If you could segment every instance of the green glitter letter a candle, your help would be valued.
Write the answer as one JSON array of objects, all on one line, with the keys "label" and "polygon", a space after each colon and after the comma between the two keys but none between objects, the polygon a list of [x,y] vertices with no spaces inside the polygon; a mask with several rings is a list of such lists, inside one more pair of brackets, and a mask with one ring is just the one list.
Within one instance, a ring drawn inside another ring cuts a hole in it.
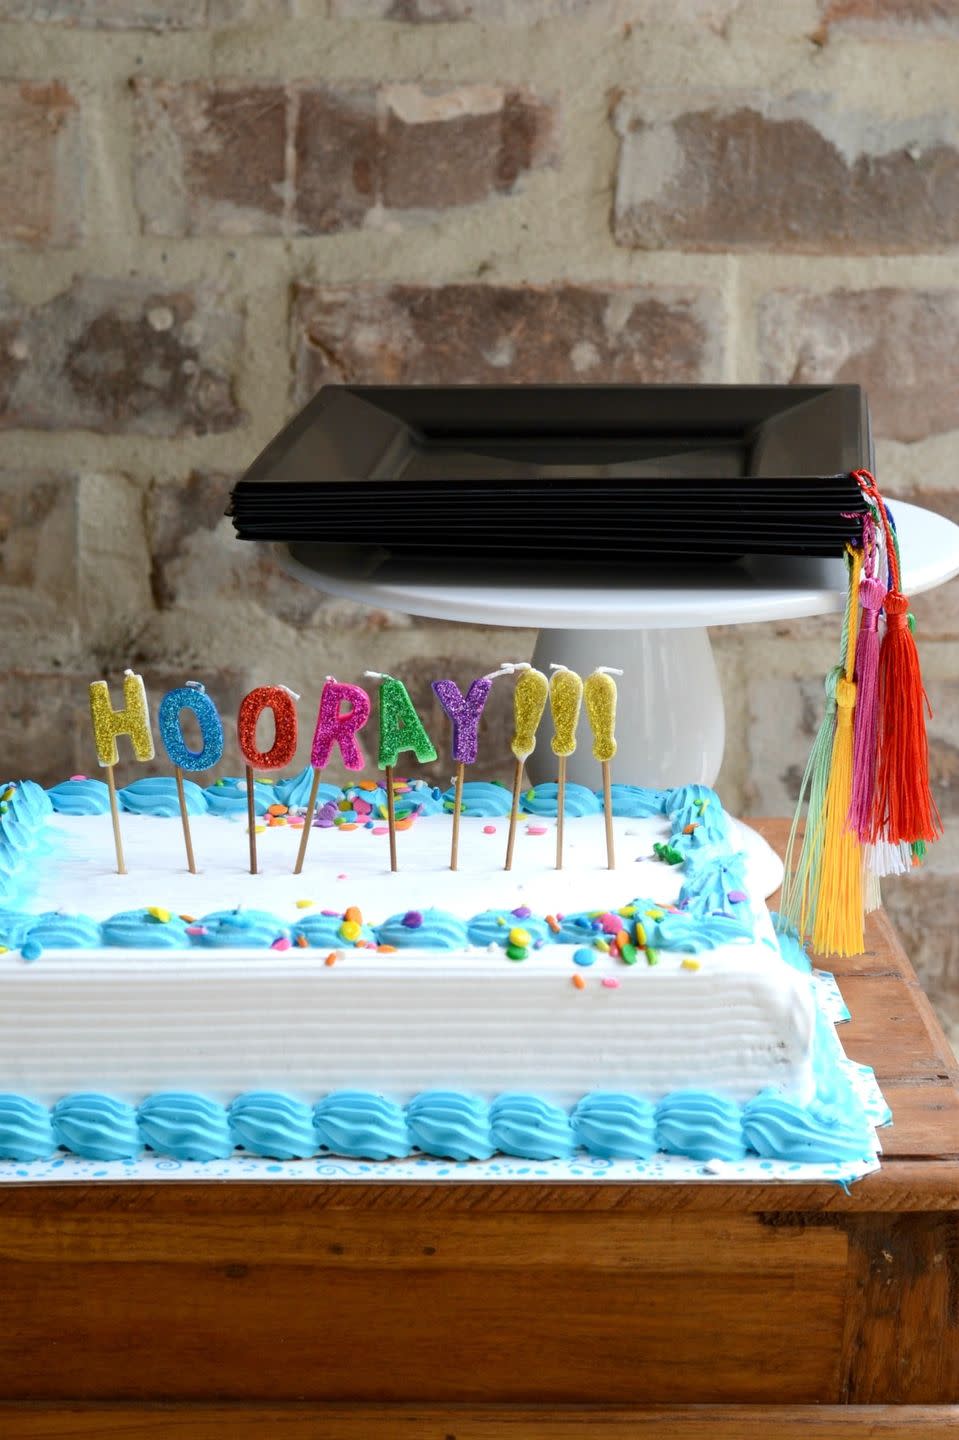
[{"label": "green glitter letter a candle", "polygon": [[401,752],[412,751],[422,764],[437,759],[437,752],[415,708],[404,684],[393,677],[384,676],[379,693],[379,748],[378,763],[381,768],[393,768]]}]

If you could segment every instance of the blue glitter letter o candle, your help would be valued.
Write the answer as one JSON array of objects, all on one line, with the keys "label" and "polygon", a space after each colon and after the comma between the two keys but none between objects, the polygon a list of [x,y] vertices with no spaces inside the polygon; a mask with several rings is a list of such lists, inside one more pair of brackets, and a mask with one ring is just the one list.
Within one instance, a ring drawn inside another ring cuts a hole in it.
[{"label": "blue glitter letter o candle", "polygon": [[[162,740],[172,765],[188,772],[206,771],[217,765],[222,756],[224,745],[223,727],[215,705],[202,686],[191,685],[172,690],[163,697],[158,711],[158,724]],[[190,710],[196,717],[201,732],[202,750],[194,751],[187,746],[183,736],[180,715],[183,709]]]}]

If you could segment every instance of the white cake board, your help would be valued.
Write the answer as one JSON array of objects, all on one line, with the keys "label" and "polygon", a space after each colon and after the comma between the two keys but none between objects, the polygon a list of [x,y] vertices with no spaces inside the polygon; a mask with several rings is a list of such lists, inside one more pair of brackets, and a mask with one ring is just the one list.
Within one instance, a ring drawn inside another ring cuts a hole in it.
[{"label": "white cake board", "polygon": [[[624,565],[616,555],[596,573],[525,574],[511,566],[465,575],[454,566],[403,562],[363,551],[337,552],[320,545],[296,547],[295,557],[285,545],[276,547],[280,563],[292,574],[318,589],[379,608],[439,619],[494,626],[540,629],[533,661],[544,671],[554,661],[586,673],[598,664],[621,665],[617,774],[631,783],[664,788],[695,782],[713,785],[721,766],[725,735],[723,699],[706,627],[811,617],[841,612],[846,579],[842,561],[780,557],[750,557],[724,566],[685,566],[643,584],[641,547],[635,564]],[[889,504],[902,541],[904,593],[911,596],[934,587],[959,574],[959,527],[938,514],[894,500]],[[595,788],[597,766],[586,743],[569,759],[568,778]],[[555,777],[549,747],[541,745],[531,759],[530,776],[535,784]]]}]

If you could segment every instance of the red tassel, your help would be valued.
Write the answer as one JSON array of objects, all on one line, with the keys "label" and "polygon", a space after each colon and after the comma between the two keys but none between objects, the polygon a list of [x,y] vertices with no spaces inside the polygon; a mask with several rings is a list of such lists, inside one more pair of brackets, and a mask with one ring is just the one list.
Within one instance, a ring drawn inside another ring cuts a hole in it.
[{"label": "red tassel", "polygon": [[875,801],[869,838],[874,842],[881,839],[891,842],[934,841],[942,832],[941,818],[929,788],[926,712],[931,712],[921,676],[917,649],[908,621],[908,600],[897,590],[890,590],[885,601],[887,626],[879,657],[879,752]]}]

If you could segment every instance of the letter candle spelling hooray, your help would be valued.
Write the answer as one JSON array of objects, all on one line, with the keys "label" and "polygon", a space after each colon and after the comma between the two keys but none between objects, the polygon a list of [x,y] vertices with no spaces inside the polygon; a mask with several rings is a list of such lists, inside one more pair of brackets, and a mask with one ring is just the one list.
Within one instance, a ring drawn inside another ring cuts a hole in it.
[{"label": "letter candle spelling hooray", "polygon": [[593,737],[593,757],[601,762],[604,802],[604,812],[608,869],[615,869],[614,839],[613,835],[610,762],[616,753],[615,725],[617,696],[617,688],[613,675],[622,675],[622,670],[611,667],[597,667],[584,681],[583,696]]},{"label": "letter candle spelling hooray", "polygon": [[[223,727],[215,705],[200,682],[188,681],[184,686],[169,691],[161,701],[158,713],[158,728],[169,759],[174,768],[188,867],[191,873],[197,873],[183,782],[183,771],[194,773],[211,769],[220,762],[224,746]],[[194,713],[200,730],[202,745],[198,752],[187,747],[182,729],[181,716],[184,709]]]},{"label": "letter candle spelling hooray", "polygon": [[[361,770],[365,762],[355,735],[369,719],[371,704],[368,693],[357,685],[338,682],[328,675],[322,691],[311,751],[313,778],[294,874],[302,872],[317,802],[320,779],[334,745],[338,745],[346,768],[353,771]],[[340,709],[345,702],[350,708],[344,712]]]},{"label": "letter candle spelling hooray", "polygon": [[583,694],[583,683],[580,676],[566,667],[554,664],[550,667],[554,672],[549,683],[549,700],[554,729],[551,747],[558,760],[557,793],[557,832],[556,869],[562,869],[563,859],[565,798],[566,780],[566,760],[576,749],[576,732]]},{"label": "letter candle spelling hooray", "polygon": [[136,759],[143,762],[151,760],[155,754],[146,694],[142,677],[128,668],[124,674],[124,707],[118,711],[112,708],[108,686],[105,681],[96,681],[90,684],[90,705],[98,762],[107,774],[118,873],[126,875],[115,783],[114,768],[119,759],[116,741],[119,735],[129,735]]},{"label": "letter candle spelling hooray", "polygon": [[[265,770],[281,768],[293,760],[297,744],[297,714],[295,701],[300,697],[283,685],[268,685],[256,688],[245,697],[238,712],[237,728],[239,747],[246,761],[246,770],[250,863],[250,873],[257,874],[256,822],[254,786],[256,769]],[[271,749],[266,753],[258,751],[256,736],[258,720],[266,708],[272,711],[275,725],[275,737]]]},{"label": "letter candle spelling hooray", "polygon": [[432,688],[445,712],[452,721],[452,756],[457,765],[455,787],[450,867],[452,871],[458,868],[459,833],[465,766],[475,764],[478,751],[478,724],[495,678],[513,672],[513,665],[507,664],[498,670],[474,680],[464,697],[455,681],[448,679],[433,681]]},{"label": "letter candle spelling hooray", "polygon": [[505,869],[510,871],[512,864],[524,764],[535,748],[537,731],[545,709],[549,691],[549,683],[544,673],[534,668],[527,662],[519,662],[512,668],[522,671],[514,691],[514,731],[510,744],[515,763]]},{"label": "letter candle spelling hooray", "polygon": [[366,671],[367,676],[381,680],[379,695],[379,738],[378,765],[385,770],[387,797],[391,871],[397,871],[394,770],[399,754],[411,750],[422,764],[438,758],[435,749],[410,698],[405,686],[401,681],[381,672]]}]

